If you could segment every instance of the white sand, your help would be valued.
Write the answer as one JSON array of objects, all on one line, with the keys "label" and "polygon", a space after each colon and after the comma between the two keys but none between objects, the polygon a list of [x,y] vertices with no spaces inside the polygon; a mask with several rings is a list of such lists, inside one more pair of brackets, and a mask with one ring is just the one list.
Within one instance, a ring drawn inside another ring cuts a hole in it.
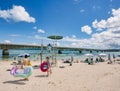
[{"label": "white sand", "polygon": [[[93,65],[89,65],[85,63],[75,63],[71,66],[68,65],[70,64],[63,64],[59,63],[58,66],[53,68],[52,71],[53,72],[51,76],[49,77],[45,77],[46,73],[41,72],[39,69],[34,69],[33,72],[32,76],[29,77],[29,81],[23,81],[22,78],[17,78],[12,76],[9,71],[6,71],[6,70],[11,68],[12,66],[13,65],[9,65],[13,62],[4,61],[0,61],[0,91],[120,91],[120,64],[113,64],[101,63]],[[66,67],[64,68],[59,68],[60,65],[64,65]],[[33,65],[38,64],[40,63],[38,62],[32,62]]]}]

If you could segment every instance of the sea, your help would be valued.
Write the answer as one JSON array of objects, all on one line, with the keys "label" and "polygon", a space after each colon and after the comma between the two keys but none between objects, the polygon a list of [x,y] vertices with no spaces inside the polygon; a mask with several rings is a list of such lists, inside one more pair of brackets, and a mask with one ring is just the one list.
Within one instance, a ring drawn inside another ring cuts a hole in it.
[{"label": "sea", "polygon": [[[92,53],[91,53],[88,51],[82,51],[82,53],[79,53],[79,51],[73,51],[69,50],[71,51],[68,50],[62,51],[62,54],[58,54],[56,51],[52,52],[54,51],[48,52],[47,50],[43,50],[42,53],[42,60],[46,60],[45,59],[47,56],[52,57],[54,54],[54,57],[58,60],[63,60],[70,59],[72,57],[76,60],[80,60],[78,59],[83,60],[86,58],[85,54],[93,54],[94,59],[95,58],[98,57],[99,54],[103,53],[107,55],[107,58],[109,53],[112,59],[113,55],[116,57],[119,55],[120,55],[120,52],[102,52],[92,51]],[[39,60],[37,61],[41,60],[40,54],[41,52],[41,50],[37,49],[25,49],[15,50],[17,49],[13,50],[14,49],[10,50],[9,48],[9,56],[2,56],[2,50],[0,50],[0,60],[6,61],[17,60],[22,60],[22,58],[20,57],[18,57],[18,55],[26,53],[30,54],[30,57],[29,57],[31,61],[34,61]]]}]

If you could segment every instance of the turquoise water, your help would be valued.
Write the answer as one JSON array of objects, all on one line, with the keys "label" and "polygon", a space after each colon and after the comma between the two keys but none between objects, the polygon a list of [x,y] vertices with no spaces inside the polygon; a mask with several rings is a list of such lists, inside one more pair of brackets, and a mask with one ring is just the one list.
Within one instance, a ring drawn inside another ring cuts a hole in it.
[{"label": "turquoise water", "polygon": [[[31,54],[30,55],[30,59],[33,60],[40,60],[40,54],[41,50],[9,50],[10,55],[7,57],[3,57],[2,54],[2,50],[0,50],[0,60],[14,60],[15,57],[17,61],[18,60],[21,60],[21,58],[17,56],[20,54],[27,53]],[[86,58],[84,55],[84,54],[89,53],[91,52],[87,51],[82,51],[82,53],[79,53],[79,51],[62,51],[63,54],[56,54],[56,59],[59,60],[72,58],[70,57],[73,56],[75,60],[76,59],[82,59]],[[46,56],[51,56],[55,54],[53,52],[49,53],[45,50],[43,52],[43,60],[44,60]],[[116,57],[119,53],[120,56],[120,52],[105,52],[105,54],[108,54],[106,55],[111,54],[111,58],[112,57],[114,53]],[[98,57],[96,56],[102,52],[98,52],[98,53],[95,51],[94,51],[91,53],[95,56],[93,57]]]}]

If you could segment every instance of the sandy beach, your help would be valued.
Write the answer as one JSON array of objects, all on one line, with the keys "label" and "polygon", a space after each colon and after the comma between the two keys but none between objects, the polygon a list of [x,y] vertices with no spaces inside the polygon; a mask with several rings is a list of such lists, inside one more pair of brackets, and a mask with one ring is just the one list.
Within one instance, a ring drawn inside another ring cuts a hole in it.
[{"label": "sandy beach", "polygon": [[[41,72],[41,70],[39,69],[34,69],[32,74],[29,78],[29,81],[25,81],[21,78],[13,77],[14,76],[10,75],[10,71],[7,71],[8,68],[9,70],[12,66],[11,63],[13,62],[11,61],[0,61],[0,91],[120,91],[120,64],[107,64],[106,62],[100,63],[98,63],[94,65],[89,65],[85,63],[73,63],[72,67],[71,65],[70,67],[69,64],[67,64],[59,62],[57,67],[52,68],[52,75],[48,77],[45,77],[46,73]],[[39,61],[33,61],[32,64],[34,65],[38,65],[39,63]],[[61,65],[66,67],[64,68],[59,68]]]}]

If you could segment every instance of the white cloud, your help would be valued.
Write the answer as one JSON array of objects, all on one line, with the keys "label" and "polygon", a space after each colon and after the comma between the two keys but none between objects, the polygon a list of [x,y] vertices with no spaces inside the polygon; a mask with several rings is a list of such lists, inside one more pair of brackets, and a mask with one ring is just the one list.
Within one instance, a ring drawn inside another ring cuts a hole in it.
[{"label": "white cloud", "polygon": [[[63,45],[67,47],[73,47],[88,48],[106,49],[113,48],[119,48],[120,50],[120,9],[112,9],[112,16],[105,20],[103,20],[103,19],[99,21],[96,18],[96,20],[92,22],[92,25],[95,30],[98,29],[96,30],[101,30],[101,32],[92,34],[92,37],[88,39],[81,39],[75,38],[77,37],[73,35],[70,37],[68,36],[64,37],[62,41],[64,41]],[[91,27],[87,25],[85,26],[84,26],[81,28],[82,32],[86,32],[87,34],[91,34],[92,32],[91,28],[89,28]]]},{"label": "white cloud", "polygon": [[[89,39],[84,40],[87,42],[85,43],[83,41],[84,45],[90,45],[87,47],[91,48],[89,47],[100,48],[108,48],[106,49],[111,48],[120,48],[120,8],[118,9],[112,9],[112,16],[105,20],[101,19],[103,20],[97,21],[97,19],[94,21],[92,23],[93,28],[97,29],[98,30],[103,30],[99,33],[97,33],[93,34],[91,38]],[[90,44],[85,44],[87,43],[88,43]]]},{"label": "white cloud", "polygon": [[[63,38],[60,43],[61,44],[61,46],[68,47],[75,47],[79,48],[82,47],[80,48],[86,47],[90,47],[88,46],[89,40],[87,39],[83,39],[73,38],[73,36],[71,37],[67,36]],[[64,41],[64,43],[62,45],[61,43],[62,42]]]},{"label": "white cloud", "polygon": [[38,33],[44,33],[46,32],[42,29],[38,29]]},{"label": "white cloud", "polygon": [[42,38],[38,35],[33,36],[36,38],[34,39],[40,39]]},{"label": "white cloud", "polygon": [[92,24],[94,29],[95,27],[97,30],[101,30],[107,28],[107,29],[115,27],[113,28],[118,27],[120,27],[120,8],[116,10],[114,9],[112,9],[112,17],[111,17],[106,20],[102,20],[98,22],[96,19]]},{"label": "white cloud", "polygon": [[57,46],[60,46],[60,44],[61,43],[57,42]]},{"label": "white cloud", "polygon": [[117,28],[110,28],[99,33],[96,33],[92,34],[92,37],[88,39],[79,39],[75,37],[77,36],[73,35],[71,37],[67,36],[63,38],[60,42],[61,45],[60,46],[68,47],[72,47],[85,48],[96,48],[103,49],[107,48],[105,49],[114,48],[120,48],[120,27],[115,27]]},{"label": "white cloud", "polygon": [[32,45],[37,45],[37,43],[33,42],[34,43],[29,43]]},{"label": "white cloud", "polygon": [[11,20],[17,22],[23,21],[26,22],[30,23],[33,22],[34,23],[35,22],[35,18],[30,16],[28,12],[27,12],[23,6],[19,6],[15,5],[11,8],[13,9],[4,10],[0,10],[0,17],[8,21]]},{"label": "white cloud", "polygon": [[76,38],[76,35],[72,35],[72,38]]},{"label": "white cloud", "polygon": [[11,41],[9,40],[5,40],[5,43],[11,43]]},{"label": "white cloud", "polygon": [[35,35],[34,38],[40,40],[51,40],[45,37],[42,37],[38,35]]},{"label": "white cloud", "polygon": [[71,46],[77,47],[78,44],[74,42],[70,44],[73,45]]},{"label": "white cloud", "polygon": [[91,34],[92,32],[92,30],[90,26],[86,25],[82,27],[81,26],[81,31],[87,33],[87,34]]},{"label": "white cloud", "polygon": [[93,34],[91,39],[90,40],[91,42],[92,40],[94,44],[95,42],[98,47],[99,49],[99,47],[102,48],[120,48],[120,40],[119,42],[120,36],[119,38],[120,34],[119,32],[119,34],[115,34],[111,32],[108,30],[97,34]]},{"label": "white cloud", "polygon": [[101,29],[106,28],[106,21],[105,20],[101,20],[99,23],[96,19],[92,24],[94,28],[97,28],[97,30],[103,30]]},{"label": "white cloud", "polygon": [[119,16],[120,14],[120,8],[116,10],[114,9],[112,9],[112,15],[115,16]]},{"label": "white cloud", "polygon": [[63,41],[74,42],[80,42],[80,40],[76,38],[71,37],[73,38],[67,36],[62,39]]}]

